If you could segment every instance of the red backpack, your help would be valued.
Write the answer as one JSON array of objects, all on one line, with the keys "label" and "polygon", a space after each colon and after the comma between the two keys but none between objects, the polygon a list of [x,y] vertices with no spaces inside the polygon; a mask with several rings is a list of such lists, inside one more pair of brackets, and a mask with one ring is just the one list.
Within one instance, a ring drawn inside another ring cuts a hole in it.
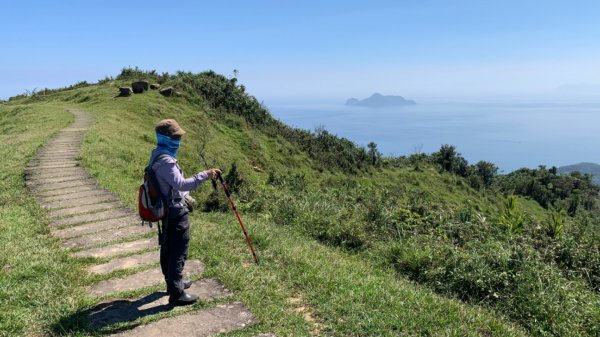
[{"label": "red backpack", "polygon": [[164,219],[167,214],[168,206],[160,191],[159,185],[152,167],[156,160],[169,155],[161,154],[154,158],[154,160],[144,169],[143,183],[139,186],[138,203],[138,212],[143,224],[148,221],[150,228],[153,222],[158,222]]}]

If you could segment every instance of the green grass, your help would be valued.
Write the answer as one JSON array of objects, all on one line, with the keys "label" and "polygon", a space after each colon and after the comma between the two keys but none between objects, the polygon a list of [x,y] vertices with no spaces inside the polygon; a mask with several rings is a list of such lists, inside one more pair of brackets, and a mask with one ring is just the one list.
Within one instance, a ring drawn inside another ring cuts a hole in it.
[{"label": "green grass", "polygon": [[[494,224],[503,207],[504,196],[472,190],[464,180],[424,164],[417,172],[412,166],[395,169],[376,169],[350,176],[336,171],[317,171],[311,158],[281,138],[269,136],[248,125],[243,118],[227,114],[215,120],[215,111],[189,104],[184,98],[164,98],[154,91],[125,98],[115,98],[119,82],[86,87],[27,98],[0,105],[0,128],[9,146],[0,149],[11,165],[1,174],[0,210],[3,242],[11,242],[11,246],[0,246],[0,258],[8,270],[0,280],[0,302],[5,310],[0,313],[0,332],[9,335],[46,334],[81,336],[108,333],[113,329],[96,332],[85,330],[83,313],[95,303],[83,297],[83,287],[108,276],[125,275],[126,271],[100,277],[78,277],[85,266],[99,260],[71,258],[48,233],[44,213],[24,191],[22,171],[29,158],[42,143],[73,118],[63,108],[69,104],[90,111],[96,122],[84,138],[83,163],[101,185],[116,193],[125,204],[135,208],[138,186],[150,152],[155,147],[154,124],[162,118],[176,118],[188,134],[184,136],[178,158],[187,175],[205,169],[197,152],[207,134],[206,154],[211,163],[227,169],[234,162],[246,183],[237,200],[262,263],[255,267],[236,220],[231,213],[193,213],[190,259],[199,259],[207,265],[204,277],[217,277],[235,294],[231,300],[242,300],[260,320],[259,325],[226,336],[249,336],[270,330],[280,336],[470,336],[585,336],[600,331],[600,308],[597,295],[577,277],[566,278],[559,267],[543,259],[528,238],[538,236],[537,227],[549,213],[531,200],[518,198],[518,205],[527,215],[526,236],[512,238]],[[503,270],[495,262],[509,266],[516,256],[524,256],[514,288],[498,294],[499,299],[477,297],[480,292],[495,288]],[[202,202],[212,190],[209,183],[193,194]],[[17,110],[29,130],[12,121]],[[144,323],[181,311],[143,318]],[[392,222],[402,234],[388,236]],[[197,309],[227,300],[200,304],[184,310]],[[460,293],[472,285],[479,285],[475,293]],[[284,179],[275,185],[267,183],[270,173],[273,179]],[[28,296],[30,288],[41,296]],[[141,292],[131,292],[124,295],[133,297]]]},{"label": "green grass", "polygon": [[74,118],[62,104],[26,105],[18,104],[0,105],[0,155],[3,159],[0,175],[0,252],[0,314],[0,335],[5,336],[32,335],[41,334],[48,331],[51,324],[59,319],[67,312],[77,307],[81,293],[79,274],[81,270],[80,263],[61,250],[59,241],[49,235],[45,214],[25,190],[23,173],[26,165],[39,147],[56,132],[70,123]]}]

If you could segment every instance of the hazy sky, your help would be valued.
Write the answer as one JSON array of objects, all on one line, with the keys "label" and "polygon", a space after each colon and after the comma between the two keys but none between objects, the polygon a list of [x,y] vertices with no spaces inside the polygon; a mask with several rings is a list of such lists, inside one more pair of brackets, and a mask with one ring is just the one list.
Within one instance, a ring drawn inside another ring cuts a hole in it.
[{"label": "hazy sky", "polygon": [[0,1],[0,99],[37,88],[65,86],[81,80],[95,81],[107,75],[116,75],[123,66],[138,66],[144,69],[201,71],[211,69],[229,76],[238,68],[240,81],[260,100],[290,100],[362,97],[376,91],[388,94],[400,94],[410,98],[427,97],[463,98],[476,97],[538,97],[546,95],[600,94],[600,1],[507,1],[430,1],[426,0],[368,1],[96,1]]}]

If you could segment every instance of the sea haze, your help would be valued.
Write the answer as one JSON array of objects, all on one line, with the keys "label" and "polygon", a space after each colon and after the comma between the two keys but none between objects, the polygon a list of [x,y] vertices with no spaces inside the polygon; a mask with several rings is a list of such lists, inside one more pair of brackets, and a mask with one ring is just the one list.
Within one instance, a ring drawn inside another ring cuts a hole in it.
[{"label": "sea haze", "polygon": [[408,155],[420,151],[426,153],[437,151],[442,144],[452,144],[471,163],[483,160],[494,162],[505,173],[523,167],[535,167],[539,165],[560,166],[582,162],[599,162],[600,156],[600,103],[454,103],[438,103],[417,101],[417,105],[389,108],[348,107],[343,102],[321,103],[267,104],[272,114],[289,125],[312,130],[318,126],[323,126],[331,132],[364,146],[371,141],[376,142],[381,152],[386,155]]}]

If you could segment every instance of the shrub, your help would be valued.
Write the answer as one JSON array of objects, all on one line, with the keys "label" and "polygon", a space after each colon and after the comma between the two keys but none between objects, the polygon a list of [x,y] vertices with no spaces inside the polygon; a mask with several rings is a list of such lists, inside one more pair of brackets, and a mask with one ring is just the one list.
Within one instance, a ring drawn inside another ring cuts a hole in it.
[{"label": "shrub", "polygon": [[506,228],[509,233],[514,234],[522,234],[525,217],[523,212],[520,209],[517,204],[516,198],[513,196],[509,196],[506,200],[504,204],[504,209],[499,219],[499,223]]},{"label": "shrub", "polygon": [[600,302],[598,295],[587,292],[581,281],[567,281],[555,268],[539,262],[535,259],[536,253],[522,245],[516,245],[494,240],[480,241],[471,241],[463,248],[458,249],[449,243],[432,237],[412,237],[390,247],[386,253],[390,262],[398,272],[420,283],[427,284],[438,292],[451,295],[474,304],[484,304],[496,308],[519,323],[536,336],[556,335],[561,336],[596,335],[599,331],[597,309]]}]

